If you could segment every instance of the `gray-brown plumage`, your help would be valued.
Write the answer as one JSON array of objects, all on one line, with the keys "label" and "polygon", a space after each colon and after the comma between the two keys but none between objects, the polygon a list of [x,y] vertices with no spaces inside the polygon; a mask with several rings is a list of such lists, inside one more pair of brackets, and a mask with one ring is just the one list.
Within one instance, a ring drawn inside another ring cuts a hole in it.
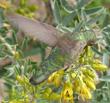
[{"label": "gray-brown plumage", "polygon": [[[44,69],[43,70],[43,72],[37,76],[37,80],[30,83],[34,84],[38,84],[48,78],[49,75],[55,71],[57,71],[59,68],[55,66],[54,68],[53,65],[53,63],[59,63],[57,62],[55,61],[60,59],[59,58],[55,57],[59,55],[62,59],[64,56],[64,55],[68,55],[67,57],[69,57],[69,61],[68,58],[65,60],[64,58],[64,61],[58,61],[61,62],[61,66],[64,66],[65,63],[62,62],[66,62],[70,63],[76,60],[83,49],[85,47],[86,43],[86,42],[81,41],[77,41],[73,40],[72,39],[65,36],[65,34],[59,31],[54,27],[50,25],[37,21],[29,19],[20,15],[13,13],[7,13],[6,15],[8,20],[12,26],[13,26],[19,29],[27,35],[33,38],[35,38],[40,41],[47,44],[52,47],[60,49],[58,51],[60,50],[59,54],[56,54],[57,49],[53,50],[55,52],[51,52],[54,53],[50,55],[43,64],[42,63],[40,68]],[[49,67],[51,67],[50,71],[45,70]],[[53,57],[53,59],[50,58]],[[31,80],[33,79],[32,77]],[[48,63],[49,65],[47,65]],[[51,63],[52,65],[50,65]],[[60,65],[59,66],[60,68]],[[35,82],[37,83],[34,83]]]}]

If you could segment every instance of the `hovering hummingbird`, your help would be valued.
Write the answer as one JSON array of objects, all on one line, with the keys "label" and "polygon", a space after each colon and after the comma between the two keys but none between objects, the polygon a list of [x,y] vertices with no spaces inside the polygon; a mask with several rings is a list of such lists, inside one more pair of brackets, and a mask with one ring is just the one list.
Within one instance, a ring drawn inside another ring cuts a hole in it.
[{"label": "hovering hummingbird", "polygon": [[[87,44],[87,41],[83,41],[75,40],[74,39],[71,33],[63,33],[60,31],[59,31],[54,27],[48,24],[44,23],[41,22],[36,20],[32,20],[23,16],[19,15],[15,13],[7,13],[6,16],[9,22],[12,26],[17,28],[22,31],[25,35],[32,37],[30,38],[35,38],[41,42],[45,43],[46,44],[51,47],[52,47],[52,52],[50,54],[39,67],[40,68],[39,71],[42,71],[35,74],[30,78],[30,82],[34,85],[36,85],[42,82],[47,79],[48,79],[49,75],[50,75],[54,72],[64,67],[65,68],[66,68],[72,63],[74,63],[84,48]],[[46,69],[49,68],[49,70]]]}]

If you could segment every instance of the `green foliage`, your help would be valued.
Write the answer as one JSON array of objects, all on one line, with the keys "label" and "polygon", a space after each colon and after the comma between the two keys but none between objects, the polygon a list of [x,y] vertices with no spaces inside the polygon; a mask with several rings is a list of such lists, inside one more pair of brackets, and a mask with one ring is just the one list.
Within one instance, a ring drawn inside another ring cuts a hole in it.
[{"label": "green foliage", "polygon": [[[84,79],[81,75],[86,76],[83,74],[83,70],[86,71],[87,76],[89,73],[89,76],[93,74],[89,70],[99,70],[104,70],[108,68],[104,64],[108,66],[108,62],[110,51],[110,23],[108,20],[110,17],[109,13],[110,13],[109,9],[103,8],[102,4],[110,1],[108,0],[105,1],[101,0],[77,0],[77,4],[70,6],[67,0],[54,0],[51,2],[54,18],[54,22],[59,30],[63,32],[69,32],[72,34],[66,36],[80,40],[86,40],[95,39],[97,45],[91,47],[95,54],[90,57],[91,53],[86,51],[86,54],[81,53],[79,60],[79,64],[76,62],[74,71],[70,65],[68,70],[64,72],[65,71],[58,71],[54,73],[49,77],[48,81],[42,83],[37,86],[30,85],[29,78],[34,74],[42,74],[43,70],[47,70],[50,75],[51,70],[54,71],[54,68],[59,68],[63,69],[61,65],[64,65],[65,57],[60,54],[58,49],[54,48],[52,52],[55,55],[50,55],[49,58],[45,59],[45,52],[47,45],[37,42],[33,42],[33,40],[27,37],[26,37],[20,42],[16,36],[18,31],[10,28],[10,26],[3,25],[8,23],[3,15],[3,10],[4,9],[0,8],[0,58],[1,60],[6,57],[8,57],[14,60],[12,65],[9,65],[5,67],[0,69],[0,77],[5,80],[5,84],[7,88],[8,96],[4,98],[3,103],[37,103],[35,102],[42,103],[56,103],[61,102],[61,98],[65,100],[71,100],[71,103],[75,100],[76,103],[79,94],[84,99],[90,99],[91,95],[86,85],[84,89],[88,95],[83,94],[84,91],[79,92],[74,90],[75,85],[72,85],[73,80],[74,82],[77,76]],[[100,82],[97,86],[95,92],[93,92],[93,99],[90,101],[93,103],[110,103],[110,76],[106,72],[100,74],[100,79],[99,77]],[[28,5],[27,2],[29,0],[20,0],[20,4],[16,12],[25,16],[32,18],[34,17],[34,12],[39,8],[34,5]],[[26,57],[34,55],[38,55],[36,54],[40,54],[42,58],[42,64],[44,68],[39,68],[38,64],[29,60],[26,60]],[[87,83],[87,80],[83,80],[82,82],[94,89],[95,89],[94,77],[91,82]],[[97,59],[94,63],[95,58],[101,58],[102,64],[99,60],[97,63]],[[89,65],[90,68],[81,70],[81,67],[86,67]],[[32,45],[30,52],[27,50],[31,43]],[[11,33],[11,37],[7,34]],[[81,87],[78,83],[77,86]],[[78,68],[77,65],[81,65]],[[46,2],[48,0],[43,0]],[[73,96],[73,92],[74,93],[74,99]],[[77,75],[76,77],[76,73],[78,73]],[[97,32],[95,31],[100,30]]]}]

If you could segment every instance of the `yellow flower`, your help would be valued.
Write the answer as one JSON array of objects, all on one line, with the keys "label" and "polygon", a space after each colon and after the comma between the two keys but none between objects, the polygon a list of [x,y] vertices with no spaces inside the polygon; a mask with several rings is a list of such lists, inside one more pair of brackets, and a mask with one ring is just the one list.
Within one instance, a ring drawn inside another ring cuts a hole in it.
[{"label": "yellow flower", "polygon": [[83,79],[88,88],[95,90],[96,88],[94,81],[91,77],[85,76],[87,77],[83,77],[85,78]]},{"label": "yellow flower", "polygon": [[96,70],[102,71],[106,71],[107,70],[107,66],[103,64],[100,60],[96,59],[95,59],[92,64],[92,67]]},{"label": "yellow flower", "polygon": [[93,62],[93,63],[97,63],[97,64],[101,63],[101,61],[97,59],[96,58]]},{"label": "yellow flower", "polygon": [[107,66],[103,64],[99,63],[96,63],[91,66],[96,70],[101,71],[106,71],[107,70]]},{"label": "yellow flower", "polygon": [[97,76],[97,75],[94,69],[90,68],[81,67],[80,69],[85,76],[90,76],[92,78],[96,78]]},{"label": "yellow flower", "polygon": [[1,7],[5,9],[9,8],[10,7],[10,3],[6,0],[0,0],[0,7]]},{"label": "yellow flower", "polygon": [[52,92],[49,97],[50,100],[60,100],[61,99],[61,95],[60,95],[56,93]]},{"label": "yellow flower", "polygon": [[78,78],[76,78],[73,83],[73,89],[75,92],[79,92],[81,88],[80,87],[80,82]]},{"label": "yellow flower", "polygon": [[76,78],[77,74],[78,73],[74,72],[72,74],[71,72],[71,76],[74,80]]},{"label": "yellow flower", "polygon": [[48,81],[50,84],[53,80],[55,76],[55,73],[54,73],[50,75],[48,79]]},{"label": "yellow flower", "polygon": [[22,85],[24,84],[24,81],[22,76],[18,75],[17,74],[16,78],[18,82]]},{"label": "yellow flower", "polygon": [[72,100],[73,100],[73,91],[72,84],[68,82],[69,83],[65,83],[64,86],[63,90],[61,94],[62,99],[65,100],[69,100],[67,101]]},{"label": "yellow flower", "polygon": [[61,97],[61,95],[54,92],[53,92],[51,88],[47,88],[43,91],[42,96],[42,97],[48,100],[59,100]]},{"label": "yellow flower", "polygon": [[21,57],[19,52],[15,51],[17,52],[13,52],[15,53],[13,54],[15,59],[17,60],[21,58],[19,57]]},{"label": "yellow flower", "polygon": [[53,73],[48,79],[48,83],[52,83],[56,86],[58,86],[56,87],[60,86],[62,80],[61,80],[64,73],[64,70],[60,70],[58,71]]},{"label": "yellow flower", "polygon": [[58,74],[63,75],[64,74],[64,70],[63,69],[59,69],[61,70],[57,71]]},{"label": "yellow flower", "polygon": [[53,83],[56,87],[59,87],[61,84],[61,75],[57,74],[56,73]]},{"label": "yellow flower", "polygon": [[84,101],[86,99],[91,99],[92,97],[91,93],[88,87],[84,84],[81,86],[80,93],[80,95]]},{"label": "yellow flower", "polygon": [[43,93],[42,97],[46,99],[49,99],[50,94],[52,93],[52,89],[51,88],[47,88],[43,91],[42,95]]},{"label": "yellow flower", "polygon": [[92,97],[91,92],[90,94],[90,89],[88,88],[83,80],[83,77],[79,75],[75,81],[74,82],[73,87],[75,91],[76,92],[81,96],[83,100],[86,99],[91,99]]},{"label": "yellow flower", "polygon": [[93,57],[94,56],[94,52],[92,51],[91,46],[88,46],[87,49],[87,56],[89,57]]}]

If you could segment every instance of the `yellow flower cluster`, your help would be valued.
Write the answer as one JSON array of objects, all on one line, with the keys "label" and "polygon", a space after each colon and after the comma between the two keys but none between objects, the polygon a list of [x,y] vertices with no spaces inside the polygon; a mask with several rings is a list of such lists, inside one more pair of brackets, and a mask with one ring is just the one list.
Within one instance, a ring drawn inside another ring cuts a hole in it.
[{"label": "yellow flower cluster", "polygon": [[71,83],[69,82],[65,83],[64,82],[64,86],[63,89],[61,93],[61,97],[62,101],[72,103],[74,102],[73,97],[73,87]]},{"label": "yellow flower cluster", "polygon": [[[63,103],[74,103],[74,100],[77,96],[82,98],[82,100],[87,100],[92,99],[92,95],[91,92],[96,89],[96,85],[98,78],[96,71],[103,71],[107,70],[107,66],[106,66],[99,61],[98,59],[94,59],[94,53],[92,52],[90,47],[86,47],[84,51],[80,56],[79,60],[75,63],[70,65],[66,71],[65,72],[63,68],[58,71],[54,72],[48,79],[47,87],[44,89],[40,91],[40,96],[37,92],[37,96],[35,93],[35,97],[40,98],[38,97],[43,98],[50,101],[52,100],[53,102],[54,100],[61,101]],[[35,89],[29,82],[28,78],[24,76],[19,76],[19,74],[16,78],[19,84],[25,88],[26,88],[26,91],[32,93],[34,89],[35,92]],[[46,82],[43,84],[41,85],[45,86],[44,85]],[[18,55],[17,53],[16,55]],[[28,98],[29,100],[29,97]]]},{"label": "yellow flower cluster", "polygon": [[94,70],[99,71],[106,71],[107,70],[107,66],[103,64],[100,60],[96,59],[94,59],[94,52],[92,51],[90,46],[89,46],[85,48],[84,53],[80,55],[79,62],[80,63],[84,65],[90,65]]},{"label": "yellow flower cluster", "polygon": [[16,77],[17,82],[24,88],[25,88],[27,92],[32,93],[35,89],[33,85],[30,84],[32,83],[30,83],[28,78],[26,76],[22,76],[18,75]]},{"label": "yellow flower cluster", "polygon": [[[105,71],[107,70],[107,66],[102,63],[98,59],[94,59],[94,55],[93,51],[92,51],[90,46],[86,47],[84,51],[80,56],[79,60],[74,64],[71,64],[66,72],[62,71],[64,70],[62,69],[58,71],[53,73],[48,79],[48,83],[55,85],[57,87],[62,87],[61,94],[61,99],[63,102],[67,102],[72,103],[74,102],[74,94],[78,94],[78,96],[79,96],[84,100],[92,99],[92,96],[91,91],[96,89],[96,85],[98,78],[96,71],[98,70],[99,71]],[[66,80],[64,79],[66,76]]]},{"label": "yellow flower cluster", "polygon": [[[72,80],[73,87],[73,90],[80,96],[82,96],[80,97],[84,100],[87,99],[91,99],[91,97],[92,99],[91,90],[95,90],[96,89],[95,82],[96,84],[95,78],[97,77],[96,72],[92,69],[84,67],[79,67],[81,68],[77,68],[80,70],[77,70],[71,73],[72,78],[73,82]],[[76,74],[76,76],[72,76],[75,75]]]}]

